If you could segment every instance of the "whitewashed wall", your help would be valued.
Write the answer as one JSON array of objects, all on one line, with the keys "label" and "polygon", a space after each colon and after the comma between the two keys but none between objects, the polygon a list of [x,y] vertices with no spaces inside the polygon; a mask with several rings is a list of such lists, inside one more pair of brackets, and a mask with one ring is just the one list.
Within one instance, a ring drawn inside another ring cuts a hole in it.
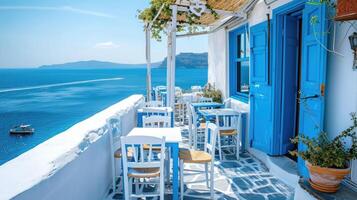
[{"label": "whitewashed wall", "polygon": [[113,119],[120,119],[122,126],[121,131],[124,136],[136,125],[136,109],[143,106],[144,98],[142,95],[133,95],[81,122],[77,124],[65,131],[44,142],[32,149],[10,161],[0,166],[0,199],[43,200],[47,199],[56,200],[77,200],[81,199],[92,200],[102,199],[106,196],[112,180],[111,165],[111,159],[109,135],[110,126],[109,123]]},{"label": "whitewashed wall", "polygon": [[[340,56],[333,53],[329,53],[327,71],[326,93],[325,126],[325,130],[327,131],[331,138],[335,136],[343,130],[347,128],[352,124],[349,113],[353,112],[357,112],[357,70],[353,71],[352,69],[353,59],[353,55],[348,38],[356,30],[348,23],[344,23],[336,22],[335,25],[336,31],[336,35],[330,34],[330,49],[333,49],[333,44],[335,44],[334,50],[344,55]],[[352,178],[357,184],[357,162],[353,163]],[[356,21],[350,23],[356,23]]]},{"label": "whitewashed wall", "polygon": [[227,64],[226,57],[227,53],[226,42],[226,33],[225,29],[221,29],[216,32],[212,34],[209,35],[208,43],[208,61],[209,65],[208,70],[208,82],[213,85],[222,92],[224,98],[227,97],[228,93],[227,88],[228,81],[227,76],[227,67],[226,69]]}]

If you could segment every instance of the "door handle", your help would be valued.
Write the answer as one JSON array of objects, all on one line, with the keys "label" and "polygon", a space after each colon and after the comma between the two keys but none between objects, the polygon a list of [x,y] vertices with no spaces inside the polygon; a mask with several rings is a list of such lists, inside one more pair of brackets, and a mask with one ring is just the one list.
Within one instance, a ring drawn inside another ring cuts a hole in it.
[{"label": "door handle", "polygon": [[310,99],[317,98],[320,96],[317,94],[313,95],[304,97],[297,98],[299,103],[302,101],[300,100],[305,100]]}]

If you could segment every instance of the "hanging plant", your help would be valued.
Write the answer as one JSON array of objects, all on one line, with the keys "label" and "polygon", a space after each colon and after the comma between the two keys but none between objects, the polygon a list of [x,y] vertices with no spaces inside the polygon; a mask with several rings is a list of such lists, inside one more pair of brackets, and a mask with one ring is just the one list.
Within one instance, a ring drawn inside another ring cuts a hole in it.
[{"label": "hanging plant", "polygon": [[[138,18],[144,22],[147,23],[152,21],[159,11],[162,5],[164,6],[159,17],[153,22],[151,31],[152,33],[152,37],[158,41],[161,41],[162,35],[163,33],[166,34],[166,28],[169,22],[171,22],[172,12],[169,6],[174,2],[171,0],[150,0],[150,7],[138,12]],[[191,33],[196,32],[201,29],[202,25],[199,21],[201,17],[196,14],[201,10],[198,9],[203,9],[201,3],[199,8],[193,7],[194,11],[188,12],[178,11],[177,15],[178,23],[177,28],[177,32],[187,31]],[[205,6],[205,12],[209,12],[213,15],[215,19],[218,19],[218,15],[207,3]]]}]

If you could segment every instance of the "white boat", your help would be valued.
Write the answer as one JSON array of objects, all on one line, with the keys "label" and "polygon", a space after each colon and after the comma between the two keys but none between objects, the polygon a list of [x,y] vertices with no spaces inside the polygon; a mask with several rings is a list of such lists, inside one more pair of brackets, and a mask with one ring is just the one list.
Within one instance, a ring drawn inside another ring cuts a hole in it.
[{"label": "white boat", "polygon": [[10,129],[9,133],[12,134],[33,134],[35,130],[35,129],[30,126],[32,125],[28,125],[22,124],[21,125],[13,127],[14,128]]}]

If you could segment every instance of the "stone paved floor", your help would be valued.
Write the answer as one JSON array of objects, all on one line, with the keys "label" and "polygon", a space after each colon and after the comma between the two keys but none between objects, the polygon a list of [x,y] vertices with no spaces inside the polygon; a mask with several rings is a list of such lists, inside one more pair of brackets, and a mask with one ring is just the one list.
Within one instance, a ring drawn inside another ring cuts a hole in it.
[{"label": "stone paved floor", "polygon": [[[215,183],[214,187],[216,193],[215,198],[222,200],[226,199],[229,200],[233,199],[252,200],[289,200],[294,198],[294,189],[272,175],[265,166],[265,165],[258,160],[247,153],[241,153],[239,161],[236,160],[235,156],[231,155],[225,156],[225,161],[215,161]],[[185,164],[185,200],[198,199],[210,199],[209,190],[206,186],[205,177],[205,173],[197,173],[196,171],[204,172],[204,165],[196,164]],[[121,194],[116,194],[114,199],[122,199]],[[164,199],[171,199],[170,194]]]}]

